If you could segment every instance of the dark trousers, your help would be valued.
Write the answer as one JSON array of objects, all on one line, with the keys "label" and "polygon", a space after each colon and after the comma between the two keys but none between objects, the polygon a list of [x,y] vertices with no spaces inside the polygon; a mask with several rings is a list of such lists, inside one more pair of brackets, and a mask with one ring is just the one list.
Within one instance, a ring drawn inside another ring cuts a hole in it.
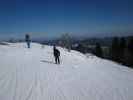
[{"label": "dark trousers", "polygon": [[60,64],[60,59],[57,55],[57,57],[55,57],[55,60],[56,64]]},{"label": "dark trousers", "polygon": [[29,49],[30,47],[30,42],[27,42],[27,45]]}]

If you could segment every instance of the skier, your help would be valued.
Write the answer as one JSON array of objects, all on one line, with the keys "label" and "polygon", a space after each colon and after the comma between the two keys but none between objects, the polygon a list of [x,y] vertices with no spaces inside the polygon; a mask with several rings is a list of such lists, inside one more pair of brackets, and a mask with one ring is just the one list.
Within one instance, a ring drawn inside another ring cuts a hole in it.
[{"label": "skier", "polygon": [[25,36],[25,40],[27,43],[28,48],[30,48],[30,42],[31,42],[29,34],[26,34]]},{"label": "skier", "polygon": [[55,61],[56,64],[60,64],[60,57],[59,59],[60,55],[60,52],[56,47],[55,45],[53,48],[54,53]]}]

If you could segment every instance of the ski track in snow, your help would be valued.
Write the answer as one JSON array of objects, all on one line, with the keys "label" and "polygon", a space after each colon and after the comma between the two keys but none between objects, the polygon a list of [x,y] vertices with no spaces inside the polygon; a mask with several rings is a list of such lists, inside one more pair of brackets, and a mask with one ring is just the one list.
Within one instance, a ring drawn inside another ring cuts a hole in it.
[{"label": "ski track in snow", "polygon": [[106,60],[90,55],[86,56],[78,52],[74,51],[68,52],[64,49],[58,47],[61,52],[61,64],[59,65],[54,64],[54,61],[52,47],[45,45],[43,49],[40,44],[33,43],[30,49],[27,49],[25,43],[15,43],[13,44],[9,43],[9,45],[4,46],[0,44],[0,100],[133,100],[133,70],[129,68],[115,63],[110,61]]}]

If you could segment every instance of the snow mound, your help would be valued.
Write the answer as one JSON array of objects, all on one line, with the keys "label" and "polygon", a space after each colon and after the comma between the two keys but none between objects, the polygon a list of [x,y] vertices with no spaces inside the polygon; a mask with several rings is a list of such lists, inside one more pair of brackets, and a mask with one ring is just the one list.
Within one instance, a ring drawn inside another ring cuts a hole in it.
[{"label": "snow mound", "polygon": [[57,66],[54,62],[53,54],[53,50],[52,46],[48,46],[46,45],[42,48],[41,44],[33,43],[32,44],[30,49],[26,48],[26,43],[8,43],[8,45],[0,45],[0,100],[133,100],[133,70],[124,66],[119,65],[113,62],[107,60],[101,59],[89,54],[87,56],[76,51],[67,52],[64,48],[58,47],[61,53],[61,64]]}]

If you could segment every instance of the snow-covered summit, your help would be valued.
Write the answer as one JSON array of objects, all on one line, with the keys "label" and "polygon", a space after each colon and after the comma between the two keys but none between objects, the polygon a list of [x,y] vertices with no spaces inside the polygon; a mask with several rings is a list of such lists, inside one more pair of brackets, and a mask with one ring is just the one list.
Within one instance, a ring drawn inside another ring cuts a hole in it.
[{"label": "snow-covered summit", "polygon": [[26,48],[26,43],[8,43],[8,45],[0,45],[0,100],[133,100],[133,70],[127,67],[119,65],[113,62],[96,57],[91,55],[87,56],[76,51],[67,52],[65,49],[58,47],[61,53],[61,64],[59,65],[54,64],[53,51],[53,46],[42,46],[36,43],[32,43],[31,47],[30,49]]}]

